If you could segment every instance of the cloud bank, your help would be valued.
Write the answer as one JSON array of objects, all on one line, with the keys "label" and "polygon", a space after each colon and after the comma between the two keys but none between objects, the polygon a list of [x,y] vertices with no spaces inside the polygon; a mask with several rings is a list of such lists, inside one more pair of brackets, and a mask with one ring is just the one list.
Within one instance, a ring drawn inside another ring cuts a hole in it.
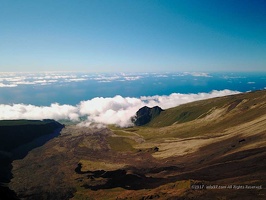
[{"label": "cloud bank", "polygon": [[75,121],[76,122],[83,126],[88,126],[92,124],[114,124],[123,127],[132,125],[130,118],[134,116],[138,109],[144,106],[152,107],[157,105],[164,109],[174,107],[186,103],[211,98],[235,94],[239,93],[238,91],[224,90],[219,91],[215,90],[209,93],[187,94],[173,93],[169,95],[157,96],[145,96],[138,98],[117,96],[110,98],[97,97],[86,101],[82,101],[75,106],[69,105],[61,105],[57,103],[54,103],[49,106],[39,106],[20,104],[7,105],[5,104],[0,104],[0,120],[17,119],[34,119],[39,120],[44,119],[67,120]]},{"label": "cloud bank", "polygon": [[209,77],[213,77],[208,74],[210,73],[200,72],[191,72],[169,73],[117,73],[101,74],[70,72],[49,72],[29,73],[31,72],[25,73],[20,72],[16,73],[10,73],[0,72],[0,88],[5,88],[16,87],[22,85],[48,85],[61,83],[60,84],[75,82],[93,81],[103,83],[118,81],[134,81],[145,78],[150,77],[162,78],[173,77],[173,78],[181,76]]},{"label": "cloud bank", "polygon": [[20,85],[49,85],[53,83],[63,83],[80,82],[92,80],[92,81],[101,82],[124,81],[134,81],[139,79],[143,77],[138,74],[123,73],[107,74],[98,74],[70,72],[50,72],[28,73],[20,73],[22,72],[14,73],[6,73],[0,72],[0,87],[16,87]]}]

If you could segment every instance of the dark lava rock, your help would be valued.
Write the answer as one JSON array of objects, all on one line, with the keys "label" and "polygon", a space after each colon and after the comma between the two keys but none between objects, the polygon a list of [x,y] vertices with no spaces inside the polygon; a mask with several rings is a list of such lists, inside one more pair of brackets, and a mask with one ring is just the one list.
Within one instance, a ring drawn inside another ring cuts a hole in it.
[{"label": "dark lava rock", "polygon": [[19,199],[13,190],[11,190],[7,187],[0,185],[0,200],[19,200]]},{"label": "dark lava rock", "polygon": [[157,147],[155,147],[153,148],[154,152],[158,152],[159,150],[159,148]]},{"label": "dark lava rock", "polygon": [[164,109],[162,109],[158,106],[152,107],[152,108],[145,106],[141,108],[137,111],[136,116],[136,117],[132,120],[133,122],[136,126],[140,126],[144,125],[148,123],[154,118],[158,116],[163,110]]},{"label": "dark lava rock", "polygon": [[241,139],[240,141],[239,139],[239,143],[245,142],[246,140],[245,139]]}]

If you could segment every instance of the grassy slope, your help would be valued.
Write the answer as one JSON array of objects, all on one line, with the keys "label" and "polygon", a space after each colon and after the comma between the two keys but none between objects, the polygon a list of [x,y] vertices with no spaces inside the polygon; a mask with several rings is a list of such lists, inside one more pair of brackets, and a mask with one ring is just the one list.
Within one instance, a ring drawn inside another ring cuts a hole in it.
[{"label": "grassy slope", "polygon": [[124,135],[126,131],[130,135],[131,132],[137,133],[147,139],[152,139],[168,137],[173,137],[184,138],[203,135],[207,133],[213,133],[222,132],[228,128],[252,121],[254,119],[258,118],[266,113],[266,90],[262,91],[259,91],[211,99],[194,102],[165,110],[148,124],[144,126],[124,129]]},{"label": "grassy slope", "polygon": [[[146,126],[151,127],[160,127],[172,125],[174,123],[182,123],[205,117],[212,108],[216,109],[223,108],[227,108],[227,111],[230,112],[244,100],[248,101],[240,106],[240,110],[241,109],[245,115],[242,121],[239,121],[239,123],[246,121],[250,117],[258,117],[258,115],[265,114],[265,111],[264,114],[262,109],[260,113],[255,110],[255,113],[249,110],[253,105],[257,105],[266,100],[266,90],[262,91],[258,91],[249,93],[245,93],[223,97],[221,97],[205,100],[194,102],[176,107],[166,110],[153,120]],[[228,118],[227,121],[231,121]]]},{"label": "grassy slope", "polygon": [[[159,147],[160,151],[152,155],[159,158],[164,158],[192,153],[209,144],[221,141],[229,140],[229,144],[235,147],[235,142],[244,138],[250,140],[250,143],[246,142],[244,146],[239,150],[250,149],[257,147],[265,147],[265,141],[260,139],[265,137],[266,129],[266,90],[258,91],[229,96],[210,99],[191,103],[168,109],[164,111],[147,125],[140,127],[132,127],[123,129],[112,126],[109,127],[118,138],[119,136],[119,142],[112,142],[111,147],[115,150],[130,145],[125,150],[136,149],[141,149]],[[130,144],[124,138],[135,140],[135,144],[131,142]]]}]

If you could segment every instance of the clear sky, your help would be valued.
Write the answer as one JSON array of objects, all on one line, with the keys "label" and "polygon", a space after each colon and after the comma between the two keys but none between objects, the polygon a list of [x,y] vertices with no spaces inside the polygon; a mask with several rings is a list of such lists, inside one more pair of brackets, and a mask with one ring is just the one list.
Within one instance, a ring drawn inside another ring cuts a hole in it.
[{"label": "clear sky", "polygon": [[183,71],[266,71],[266,0],[134,0],[0,0],[0,71],[77,71],[100,72]]}]

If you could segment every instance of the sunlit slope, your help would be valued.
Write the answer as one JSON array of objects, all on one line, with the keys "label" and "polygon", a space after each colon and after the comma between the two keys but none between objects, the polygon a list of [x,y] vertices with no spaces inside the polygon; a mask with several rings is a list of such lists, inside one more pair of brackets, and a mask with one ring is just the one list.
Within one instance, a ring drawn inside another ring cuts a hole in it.
[{"label": "sunlit slope", "polygon": [[133,138],[137,141],[145,140],[146,141],[132,146],[137,149],[142,148],[152,148],[158,146],[160,150],[152,155],[159,158],[165,158],[171,156],[178,156],[194,152],[203,147],[212,143],[220,142],[233,146],[237,146],[232,151],[238,149],[238,145],[234,143],[238,143],[244,138],[245,140],[244,145],[242,145],[240,150],[253,148],[254,146],[259,147],[265,147],[266,121],[266,91],[260,91],[252,92],[194,102],[165,110],[148,124],[140,127],[134,127],[121,130],[112,130],[118,135]]},{"label": "sunlit slope", "polygon": [[[266,113],[265,107],[266,95],[266,91],[265,90],[261,91],[257,91],[248,93],[243,93],[229,96],[221,97],[205,100],[194,102],[178,106],[178,107],[171,108],[164,111],[158,116],[151,121],[147,126],[150,127],[160,127],[172,125],[176,123],[180,124],[181,123],[188,122],[193,120],[202,119],[206,118],[213,122],[219,122],[226,123],[226,125],[235,125],[239,123],[247,122],[255,117],[258,117]],[[238,115],[242,116],[238,118],[234,117]]]}]

